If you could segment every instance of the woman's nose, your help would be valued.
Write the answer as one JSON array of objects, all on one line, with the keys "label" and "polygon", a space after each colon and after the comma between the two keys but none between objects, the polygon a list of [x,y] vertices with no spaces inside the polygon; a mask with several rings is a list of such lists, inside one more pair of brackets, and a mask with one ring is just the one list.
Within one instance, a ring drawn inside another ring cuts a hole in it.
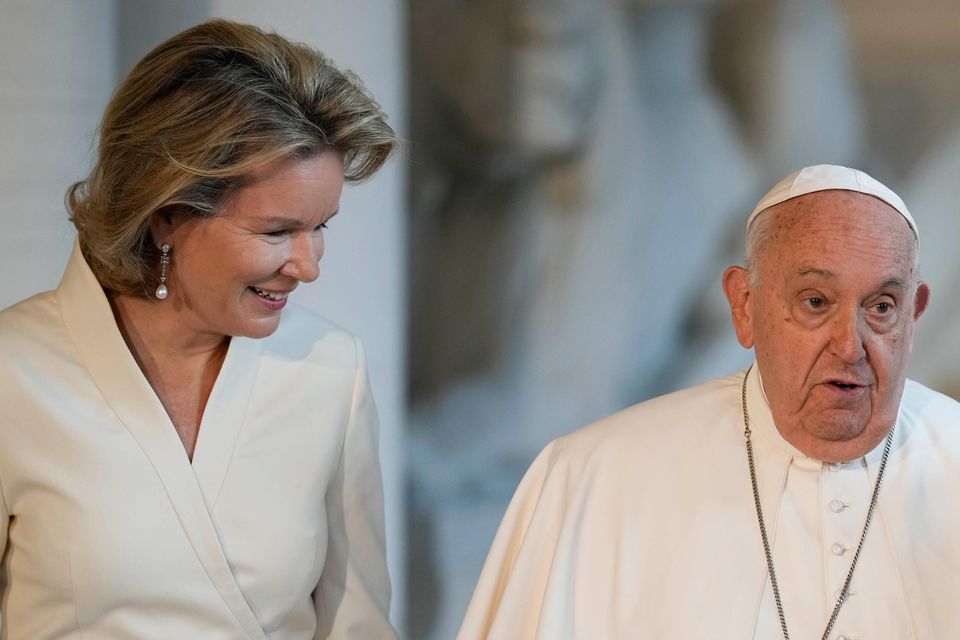
[{"label": "woman's nose", "polygon": [[315,233],[305,233],[293,239],[290,256],[281,270],[283,274],[294,278],[302,282],[312,282],[319,276],[319,262],[323,255],[324,245],[322,232]]}]

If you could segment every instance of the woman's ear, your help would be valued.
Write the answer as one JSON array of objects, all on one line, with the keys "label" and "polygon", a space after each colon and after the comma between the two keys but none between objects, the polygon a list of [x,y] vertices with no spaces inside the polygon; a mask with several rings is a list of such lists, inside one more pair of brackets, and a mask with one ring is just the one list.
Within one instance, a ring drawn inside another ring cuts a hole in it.
[{"label": "woman's ear", "polygon": [[159,209],[152,214],[149,223],[149,228],[154,245],[159,250],[164,243],[174,244],[172,239],[177,228],[186,220],[186,216],[181,207],[175,206],[167,206]]}]

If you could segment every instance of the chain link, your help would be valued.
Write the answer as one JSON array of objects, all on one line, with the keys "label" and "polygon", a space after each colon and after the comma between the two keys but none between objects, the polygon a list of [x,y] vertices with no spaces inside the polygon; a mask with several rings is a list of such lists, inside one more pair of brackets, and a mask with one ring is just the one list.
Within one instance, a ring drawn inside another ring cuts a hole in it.
[{"label": "chain link", "polygon": [[[772,551],[769,542],[761,506],[751,439],[751,433],[746,399],[747,381],[753,365],[751,365],[744,375],[741,391],[741,400],[745,430],[744,431],[749,470],[757,516],[772,589],[783,634],[785,640],[789,640],[789,635],[773,563]],[[846,599],[855,568],[859,559],[878,499],[880,488],[892,443],[896,422],[887,435],[876,482],[872,494],[861,536],[844,583],[823,634],[821,640],[827,640],[839,614],[841,608]]]}]

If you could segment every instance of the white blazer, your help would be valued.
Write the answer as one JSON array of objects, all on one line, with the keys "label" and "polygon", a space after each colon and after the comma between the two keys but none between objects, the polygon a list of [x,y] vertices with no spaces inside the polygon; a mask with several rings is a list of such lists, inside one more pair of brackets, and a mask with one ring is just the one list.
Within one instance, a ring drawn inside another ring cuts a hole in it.
[{"label": "white blazer", "polygon": [[390,590],[385,561],[382,491],[378,460],[376,411],[369,391],[362,349],[356,339],[293,304],[286,309],[277,333],[261,341],[234,337],[204,412],[192,464],[167,414],[124,343],[104,294],[76,245],[60,286],[0,312],[0,611],[3,640],[177,638],[227,639],[394,638],[387,616]]},{"label": "white blazer", "polygon": [[[491,549],[458,638],[464,640],[754,639],[759,617],[777,615],[760,607],[769,581],[746,461],[741,404],[742,373],[642,403],[551,443],[535,461],[516,492]],[[871,630],[864,638],[928,640],[960,638],[960,404],[908,380],[870,536],[893,562],[897,584],[890,587],[902,602],[908,631],[903,636],[883,624],[890,603],[850,599],[840,617],[860,609]],[[777,432],[757,376],[752,375],[747,394],[761,502],[767,523],[777,523],[792,452]],[[883,445],[864,456],[867,473],[875,480]]]}]

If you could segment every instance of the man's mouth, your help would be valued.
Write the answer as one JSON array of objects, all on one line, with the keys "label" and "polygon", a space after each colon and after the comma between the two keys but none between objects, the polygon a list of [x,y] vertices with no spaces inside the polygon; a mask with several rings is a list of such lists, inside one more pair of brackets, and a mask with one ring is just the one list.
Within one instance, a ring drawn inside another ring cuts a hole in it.
[{"label": "man's mouth", "polygon": [[859,385],[851,383],[846,383],[838,381],[832,381],[828,383],[842,389],[850,389],[857,388],[863,385]]},{"label": "man's mouth", "polygon": [[839,392],[847,394],[859,392],[869,386],[869,385],[856,380],[844,379],[834,379],[828,380],[823,384],[834,389]]}]

